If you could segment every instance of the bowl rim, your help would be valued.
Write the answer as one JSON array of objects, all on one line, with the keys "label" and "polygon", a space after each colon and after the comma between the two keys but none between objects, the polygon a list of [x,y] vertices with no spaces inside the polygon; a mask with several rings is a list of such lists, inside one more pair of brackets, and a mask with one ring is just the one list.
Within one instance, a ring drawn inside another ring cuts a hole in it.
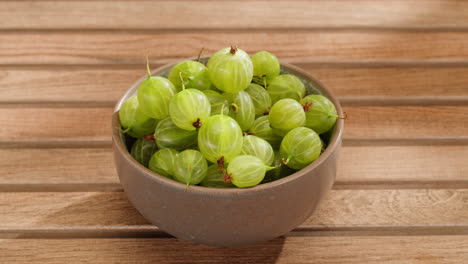
[{"label": "bowl rim", "polygon": [[[143,166],[132,157],[120,138],[120,132],[119,134],[120,125],[118,117],[118,112],[123,102],[134,94],[142,81],[148,77],[144,75],[133,84],[116,103],[112,116],[112,143],[114,151],[119,151],[127,162],[137,170],[141,171],[143,175],[153,181],[155,181],[172,189],[183,191],[188,191],[213,196],[230,196],[247,195],[278,188],[306,176],[307,173],[315,169],[328,160],[340,145],[344,128],[344,119],[337,119],[335,130],[325,151],[321,154],[319,158],[304,168],[286,177],[270,182],[247,188],[220,188],[191,185],[187,188],[186,184],[167,178],[156,173]],[[296,66],[280,61],[280,65],[290,73],[300,76],[305,80],[313,83],[326,97],[332,101],[335,106],[338,115],[343,116],[342,108],[337,98],[330,89],[325,86],[318,80],[309,73]],[[194,60],[197,58],[189,58],[165,64],[151,71],[153,76],[169,69],[181,62],[187,60]],[[207,59],[211,56],[205,56],[201,59]]]}]

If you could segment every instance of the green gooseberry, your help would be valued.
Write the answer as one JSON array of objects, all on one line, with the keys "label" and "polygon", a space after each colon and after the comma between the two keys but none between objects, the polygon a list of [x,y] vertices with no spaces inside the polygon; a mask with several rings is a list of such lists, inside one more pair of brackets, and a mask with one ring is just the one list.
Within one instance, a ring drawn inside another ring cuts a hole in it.
[{"label": "green gooseberry", "polygon": [[[182,90],[182,86],[183,84],[187,87],[196,89],[201,90],[207,90],[211,88],[211,83],[208,70],[206,66],[201,63],[197,61],[182,61],[174,66],[169,73],[168,78],[179,92]],[[180,73],[183,76],[184,84],[180,77]]]},{"label": "green gooseberry", "polygon": [[328,131],[335,125],[336,121],[339,117],[336,112],[336,109],[334,105],[329,99],[322,95],[315,94],[313,95],[309,95],[303,98],[300,102],[303,106],[305,112],[306,118],[305,126],[313,129],[316,133],[320,134],[324,133]]},{"label": "green gooseberry", "polygon": [[244,90],[250,95],[255,109],[255,115],[258,116],[267,115],[272,105],[272,102],[270,96],[266,90],[262,87],[256,84],[252,83]]},{"label": "green gooseberry", "polygon": [[278,76],[271,80],[267,87],[267,90],[270,96],[273,104],[282,99],[288,98],[293,99],[297,101],[301,100],[305,95],[306,91],[305,87],[301,80],[297,77],[293,75],[288,74],[284,74]]},{"label": "green gooseberry", "polygon": [[266,51],[260,51],[253,55],[251,59],[253,64],[253,75],[254,73],[253,81],[258,84],[265,86],[273,79],[280,74],[280,66],[278,58],[274,55]]},{"label": "green gooseberry", "polygon": [[141,164],[146,167],[148,167],[149,161],[155,152],[156,152],[157,148],[156,144],[152,141],[141,138],[140,138],[135,141],[135,142],[132,147],[130,152],[131,156]]},{"label": "green gooseberry", "polygon": [[174,178],[178,181],[184,183],[188,186],[198,184],[206,177],[208,165],[206,160],[203,156],[199,151],[195,150],[188,149],[181,152],[177,155],[177,164],[174,170]]},{"label": "green gooseberry", "polygon": [[297,170],[302,169],[314,161],[319,158],[322,148],[322,143],[320,138],[316,132],[309,128],[303,127],[298,127],[288,132],[285,137],[284,137],[280,147],[280,154],[285,164],[289,167]]},{"label": "green gooseberry", "polygon": [[214,164],[214,165],[209,166],[207,170],[207,174],[200,184],[201,185],[207,187],[227,188],[231,188],[236,187],[232,183],[228,183],[224,181],[224,177],[223,172],[219,169],[218,165]]},{"label": "green gooseberry", "polygon": [[149,162],[148,168],[152,171],[157,173],[162,176],[169,178],[173,178],[175,167],[176,167],[177,157],[178,152],[174,149],[169,148],[165,148],[157,151],[151,158]]},{"label": "green gooseberry", "polygon": [[289,131],[297,127],[301,127],[305,124],[306,118],[302,105],[295,100],[291,99],[281,99],[274,104],[271,109],[268,118],[269,116],[270,125],[274,128],[273,131],[276,134],[283,136]]},{"label": "green gooseberry", "polygon": [[158,120],[152,118],[143,113],[139,104],[138,100],[136,96],[132,96],[125,101],[122,105],[119,111],[119,120],[124,132],[133,137],[138,138],[146,136],[152,134],[158,122]]},{"label": "green gooseberry", "polygon": [[241,155],[251,155],[260,158],[264,164],[269,166],[273,164],[274,158],[274,152],[272,146],[265,140],[256,136],[250,135],[245,135],[243,141],[243,145]]},{"label": "green gooseberry", "polygon": [[236,186],[242,188],[247,187],[251,187],[259,184],[263,179],[265,175],[268,170],[274,169],[274,167],[266,166],[260,158],[254,156],[248,155],[239,155],[230,162],[227,167],[227,175],[225,175],[225,182],[232,182]]},{"label": "green gooseberry", "polygon": [[156,143],[159,148],[172,148],[180,151],[185,149],[190,148],[197,146],[197,130],[188,130],[182,129],[175,125],[169,116],[159,122],[156,127],[154,135]]}]

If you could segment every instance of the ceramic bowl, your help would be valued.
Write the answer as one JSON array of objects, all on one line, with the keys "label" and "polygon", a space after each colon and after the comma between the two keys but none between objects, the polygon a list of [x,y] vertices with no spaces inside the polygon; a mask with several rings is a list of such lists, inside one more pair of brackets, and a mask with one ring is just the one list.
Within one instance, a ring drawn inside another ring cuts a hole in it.
[{"label": "ceramic bowl", "polygon": [[[251,188],[211,188],[193,185],[188,188],[183,184],[159,175],[146,168],[133,159],[127,148],[124,137],[119,129],[118,111],[124,101],[136,93],[138,85],[147,76],[144,76],[133,85],[117,103],[112,119],[112,138],[115,162],[120,181],[131,203],[147,220],[169,234],[181,239],[203,244],[219,246],[239,246],[264,242],[285,234],[298,226],[312,215],[323,198],[332,187],[336,173],[338,156],[341,146],[344,122],[340,118],[326,139],[328,146],[321,156],[307,167],[289,176],[269,183],[261,184]],[[331,91],[308,73],[292,65],[281,63],[282,72],[296,75],[306,84],[308,94],[321,93],[333,102],[339,115],[343,115],[341,105]],[[154,70],[153,75],[167,76],[168,71],[177,63],[171,63]]]}]

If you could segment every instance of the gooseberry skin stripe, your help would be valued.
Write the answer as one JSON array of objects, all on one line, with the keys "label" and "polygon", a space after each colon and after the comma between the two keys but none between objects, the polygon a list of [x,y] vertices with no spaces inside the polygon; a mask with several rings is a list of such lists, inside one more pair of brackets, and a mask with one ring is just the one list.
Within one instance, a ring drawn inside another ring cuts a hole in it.
[{"label": "gooseberry skin stripe", "polygon": [[159,122],[156,127],[154,135],[155,137],[156,143],[159,148],[173,148],[180,151],[189,148],[193,147],[197,145],[197,131],[194,130],[190,131],[182,129],[176,126],[169,116]]},{"label": "gooseberry skin stripe", "polygon": [[265,165],[272,165],[275,157],[273,149],[271,145],[265,140],[252,135],[248,135],[243,137],[243,145],[241,155],[251,155],[257,157],[261,159]]},{"label": "gooseberry skin stripe", "polygon": [[281,136],[275,134],[272,129],[270,125],[269,118],[268,116],[262,116],[257,118],[254,122],[252,126],[249,130],[249,133],[265,140],[271,144],[273,148],[279,148],[282,138]]},{"label": "gooseberry skin stripe", "polygon": [[320,156],[322,145],[320,138],[316,132],[309,128],[303,127],[298,127],[288,132],[285,137],[284,137],[280,147],[280,154],[283,159],[288,161],[286,165],[293,169],[301,169],[305,167],[315,160]]},{"label": "gooseberry skin stripe", "polygon": [[251,98],[248,93],[244,91],[241,91],[236,94],[224,93],[223,95],[229,103],[230,102],[233,109],[230,109],[229,114],[239,125],[243,131],[247,130],[253,125],[255,118],[255,108]]},{"label": "gooseberry skin stripe", "polygon": [[310,128],[319,134],[325,133],[331,129],[335,125],[336,121],[336,109],[333,103],[329,99],[324,96],[320,95],[308,95],[300,101],[302,105],[309,104],[308,109],[305,113],[306,115],[306,119],[305,126]]},{"label": "gooseberry skin stripe", "polygon": [[278,60],[276,56],[266,51],[260,51],[253,55],[251,58],[253,65],[253,70],[254,68],[253,74],[254,76],[253,81],[258,84],[263,85],[266,87],[269,82],[273,79],[280,74],[280,65]]},{"label": "gooseberry skin stripe", "polygon": [[219,89],[225,92],[232,93],[236,93],[245,89],[251,81],[253,76],[253,65],[249,55],[244,51],[237,48],[233,55],[231,52],[232,48],[223,48],[212,55],[208,61],[207,66],[212,83]]},{"label": "gooseberry skin stripe", "polygon": [[228,176],[232,179],[232,183],[238,187],[242,188],[245,187],[251,187],[257,185],[262,181],[265,176],[267,169],[270,169],[270,167],[264,165],[263,161],[257,157],[249,155],[241,155],[234,158],[228,165],[227,170]]},{"label": "gooseberry skin stripe", "polygon": [[306,90],[304,85],[301,80],[297,77],[293,75],[288,74],[284,74],[276,77],[272,80],[267,87],[267,90],[271,98],[273,104],[282,99],[289,98],[294,100],[299,101],[305,96]]},{"label": "gooseberry skin stripe", "polygon": [[126,133],[131,136],[137,138],[143,137],[151,134],[159,121],[148,116],[142,111],[136,96],[132,96],[125,101],[119,111],[119,115],[120,123],[123,128],[123,133]]},{"label": "gooseberry skin stripe", "polygon": [[173,179],[174,171],[176,164],[177,156],[178,152],[174,149],[169,148],[165,148],[165,149],[158,150],[152,157],[149,162],[148,168],[162,176]]},{"label": "gooseberry skin stripe", "polygon": [[186,88],[191,88],[201,90],[209,90],[211,86],[211,82],[208,70],[205,65],[199,62],[195,61],[184,61],[175,65],[171,70],[168,76],[168,78],[174,85],[177,91],[181,91],[183,82],[180,80],[179,73],[182,73],[182,77],[183,77]]},{"label": "gooseberry skin stripe", "polygon": [[225,115],[215,115],[208,118],[198,132],[198,146],[201,152],[209,162],[216,163],[223,156],[225,163],[229,163],[231,159],[237,156],[241,152],[243,141],[242,131],[236,121],[230,117]]},{"label": "gooseberry skin stripe", "polygon": [[140,138],[134,143],[131,149],[130,154],[141,164],[146,167],[148,167],[149,161],[157,149],[156,144],[153,142]]},{"label": "gooseberry skin stripe", "polygon": [[255,110],[255,114],[256,116],[263,115],[266,111],[270,109],[272,105],[272,102],[270,96],[266,90],[262,87],[256,84],[252,83],[244,90],[250,95],[250,96],[254,106]]},{"label": "gooseberry skin stripe", "polygon": [[195,89],[186,89],[178,93],[177,93],[171,101],[169,107],[169,113],[172,120],[179,128],[187,130],[194,130],[198,129],[193,125],[198,119],[202,125],[209,116],[210,116],[211,112],[211,107],[210,103],[208,99],[203,92]]},{"label": "gooseberry skin stripe", "polygon": [[304,125],[306,120],[306,116],[303,109],[302,105],[296,101],[292,99],[281,99],[273,105],[270,111],[269,116],[269,120],[272,127],[279,130],[281,132],[278,134],[282,135],[293,129]]},{"label": "gooseberry skin stripe", "polygon": [[208,167],[206,177],[201,181],[200,185],[207,187],[228,188],[232,188],[237,187],[232,184],[233,183],[228,183],[224,181],[223,174],[224,173],[219,170],[218,165],[215,164]]},{"label": "gooseberry skin stripe", "polygon": [[229,109],[225,106],[228,104],[224,96],[217,92],[212,90],[206,90],[202,91],[207,97],[211,105],[211,115],[215,115],[220,114],[222,113],[228,115],[229,113]]},{"label": "gooseberry skin stripe", "polygon": [[162,119],[168,116],[169,103],[174,96],[176,91],[175,88],[169,80],[163,77],[155,76],[157,77],[152,77],[145,80],[139,85],[137,95],[140,106],[143,112],[147,115],[153,118],[158,119]]},{"label": "gooseberry skin stripe", "polygon": [[208,167],[206,160],[203,156],[199,151],[195,150],[188,149],[181,152],[177,155],[178,164],[175,168],[174,173],[174,178],[178,181],[187,185],[192,185],[199,184],[206,176]]}]

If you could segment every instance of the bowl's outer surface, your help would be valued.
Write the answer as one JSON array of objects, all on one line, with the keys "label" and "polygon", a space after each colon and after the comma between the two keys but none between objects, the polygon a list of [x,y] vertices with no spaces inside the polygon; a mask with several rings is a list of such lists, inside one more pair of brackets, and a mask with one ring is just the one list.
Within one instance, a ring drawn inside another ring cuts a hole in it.
[{"label": "bowl's outer surface", "polygon": [[[144,76],[128,91],[118,103],[113,118],[113,143],[115,162],[120,181],[130,201],[141,214],[149,221],[164,231],[178,238],[204,244],[220,246],[236,246],[252,244],[266,241],[287,233],[307,219],[314,211],[325,194],[330,190],[335,178],[337,165],[338,154],[341,147],[341,137],[343,129],[343,120],[338,120],[328,146],[319,159],[297,173],[276,181],[251,188],[241,189],[225,189],[191,186],[187,189],[185,185],[166,178],[156,174],[141,165],[131,157],[122,141],[117,112],[122,102],[135,93],[138,83],[142,81]],[[312,77],[303,71],[293,66],[282,63],[284,71],[295,74],[304,80],[309,81],[335,104],[338,114],[342,115],[341,106],[331,92]],[[155,70],[152,74],[157,75],[170,69],[174,64],[170,64]]]}]

